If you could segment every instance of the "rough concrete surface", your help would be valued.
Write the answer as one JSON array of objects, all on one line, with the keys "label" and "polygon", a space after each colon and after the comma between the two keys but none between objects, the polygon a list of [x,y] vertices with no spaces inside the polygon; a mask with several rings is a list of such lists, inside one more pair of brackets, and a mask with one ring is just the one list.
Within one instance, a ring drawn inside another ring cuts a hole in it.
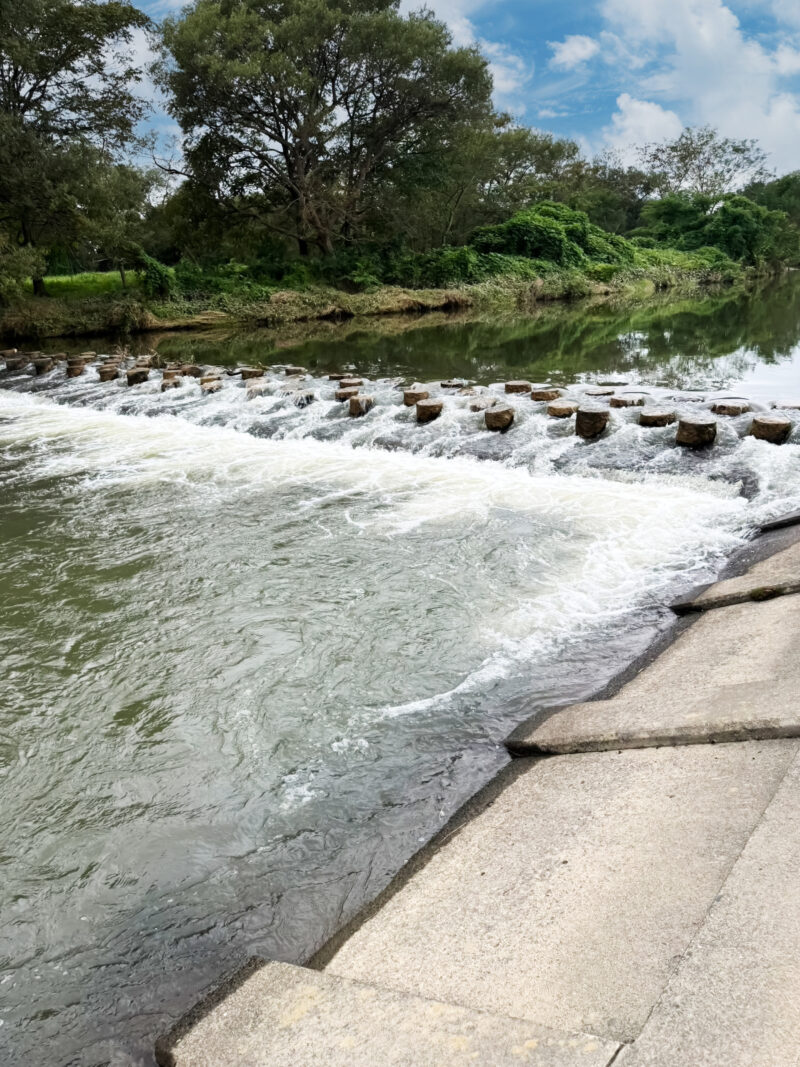
[{"label": "rough concrete surface", "polygon": [[800,727],[800,595],[757,603],[748,602],[703,614],[661,656],[625,685],[612,700],[577,704],[517,728],[507,742],[514,753],[587,751],[658,744],[673,744],[799,736]]},{"label": "rough concrete surface", "polygon": [[800,541],[752,566],[746,574],[715,583],[691,600],[679,602],[674,608],[680,612],[691,610],[704,610],[753,598],[767,598],[773,590],[791,589],[795,592],[800,591]]},{"label": "rough concrete surface", "polygon": [[799,742],[765,742],[579,755],[535,761],[508,786],[488,809],[469,823],[341,946],[327,965],[326,972],[464,1006],[529,1020],[561,1030],[591,1032],[610,1039],[630,1041],[636,1036],[799,748]]},{"label": "rough concrete surface", "polygon": [[673,1067],[686,1064],[695,1067],[796,1067],[800,1062],[800,760],[796,759],[773,801],[733,869],[707,919],[667,987],[639,1039],[614,1062],[624,1067]]},{"label": "rough concrete surface", "polygon": [[404,1067],[451,1067],[470,1064],[497,1066],[527,1064],[536,1067],[606,1067],[620,1046],[585,1034],[562,1034],[530,1023],[409,996],[282,963],[270,963],[258,971],[173,1045],[171,1056],[176,1067]]}]

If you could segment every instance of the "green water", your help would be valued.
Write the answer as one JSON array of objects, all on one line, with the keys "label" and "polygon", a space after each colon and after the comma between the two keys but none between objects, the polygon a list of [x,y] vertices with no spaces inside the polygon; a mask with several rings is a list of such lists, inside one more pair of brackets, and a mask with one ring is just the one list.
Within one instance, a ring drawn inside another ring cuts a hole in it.
[{"label": "green water", "polygon": [[[370,376],[396,375],[424,381],[464,376],[484,383],[510,376],[568,384],[586,378],[619,377],[674,388],[726,388],[739,382],[790,387],[796,383],[793,373],[782,375],[780,369],[790,362],[798,342],[800,287],[795,273],[748,292],[732,289],[713,292],[700,299],[660,295],[645,305],[612,303],[543,305],[531,315],[491,314],[475,320],[437,314],[361,321],[357,324],[308,324],[294,340],[291,332],[264,331],[209,334],[142,335],[132,340],[132,351],[156,349],[165,358],[227,364],[292,360],[321,372],[353,367]],[[66,347],[80,351],[89,343],[82,341]],[[100,350],[105,339],[90,342]]]}]

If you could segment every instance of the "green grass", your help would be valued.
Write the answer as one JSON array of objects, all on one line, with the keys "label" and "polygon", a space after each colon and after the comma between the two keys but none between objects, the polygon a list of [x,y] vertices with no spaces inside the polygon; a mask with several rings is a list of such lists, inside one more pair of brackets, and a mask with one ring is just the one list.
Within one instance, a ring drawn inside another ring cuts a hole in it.
[{"label": "green grass", "polygon": [[[46,294],[51,297],[68,300],[73,299],[84,299],[108,295],[118,295],[138,290],[138,275],[130,270],[127,274],[127,289],[123,290],[121,278],[119,272],[89,272],[72,275],[51,275],[44,278]],[[25,291],[32,294],[32,281],[25,282]]]}]

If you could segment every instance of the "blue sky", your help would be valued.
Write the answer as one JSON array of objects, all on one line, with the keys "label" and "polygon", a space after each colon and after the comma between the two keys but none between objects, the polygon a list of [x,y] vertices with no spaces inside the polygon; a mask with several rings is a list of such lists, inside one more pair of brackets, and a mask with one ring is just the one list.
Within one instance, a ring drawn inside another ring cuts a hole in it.
[{"label": "blue sky", "polygon": [[[630,160],[634,144],[675,136],[684,125],[712,124],[728,137],[756,137],[769,154],[769,165],[779,173],[800,168],[800,0],[428,0],[427,5],[450,26],[456,43],[477,44],[492,63],[496,102],[524,123],[577,139],[588,155],[611,148]],[[140,6],[155,18],[180,8],[182,0],[140,0]],[[418,0],[401,0],[405,11],[421,6]],[[160,130],[169,132],[169,119],[156,117]]]}]

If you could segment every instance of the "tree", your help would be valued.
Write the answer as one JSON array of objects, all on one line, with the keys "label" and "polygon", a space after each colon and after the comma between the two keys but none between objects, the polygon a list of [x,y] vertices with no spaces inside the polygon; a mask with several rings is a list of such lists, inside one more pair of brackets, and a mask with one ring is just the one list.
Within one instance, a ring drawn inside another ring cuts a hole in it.
[{"label": "tree", "polygon": [[794,225],[800,226],[800,171],[794,171],[768,182],[756,182],[748,186],[744,191],[745,195],[750,199],[772,210],[785,211]]},{"label": "tree", "polygon": [[732,258],[753,266],[786,261],[797,262],[799,245],[798,231],[783,211],[772,211],[740,194],[726,194],[720,198],[684,193],[677,193],[649,203],[643,209],[641,235],[651,237],[661,243],[687,251],[713,246]]},{"label": "tree", "polygon": [[479,125],[455,127],[442,141],[430,145],[427,153],[418,153],[414,166],[408,165],[373,188],[365,218],[369,232],[385,240],[391,240],[400,234],[407,245],[418,251],[446,244],[463,244],[477,226],[500,222],[521,208],[546,197],[547,191],[554,187],[578,153],[577,145],[542,132],[515,125],[506,115],[496,115]]},{"label": "tree", "polygon": [[652,178],[661,195],[685,191],[712,196],[718,196],[742,187],[748,182],[764,180],[768,175],[765,165],[767,156],[753,139],[735,140],[721,137],[710,125],[696,128],[686,127],[678,138],[672,141],[645,144],[639,152],[641,166]]},{"label": "tree", "polygon": [[126,269],[141,265],[143,252],[142,245],[145,234],[145,223],[149,207],[149,198],[157,184],[163,180],[156,171],[143,171],[128,164],[98,167],[93,175],[93,180],[86,190],[86,205],[87,223],[85,229],[88,256],[93,260],[94,270],[99,266],[119,271],[123,288],[127,285]]},{"label": "tree", "polygon": [[454,49],[446,27],[426,11],[401,16],[398,0],[199,0],[193,7],[164,23],[162,57],[156,76],[170,95],[170,111],[180,123],[186,138],[186,155],[191,176],[229,204],[260,213],[276,231],[292,237],[303,255],[313,247],[330,254],[337,240],[352,241],[363,235],[364,214],[372,192],[382,181],[400,182],[404,171],[415,168],[419,159],[448,141],[459,127],[481,126],[491,115],[491,81],[486,62],[475,49]]},{"label": "tree", "polygon": [[[128,144],[145,107],[129,89],[142,76],[125,58],[133,29],[146,26],[148,18],[123,0],[0,0],[0,224],[11,242],[23,248],[41,249],[78,240],[85,220],[83,201],[88,174],[95,168],[108,165],[110,153]],[[42,277],[34,276],[34,291],[43,292]]]}]

